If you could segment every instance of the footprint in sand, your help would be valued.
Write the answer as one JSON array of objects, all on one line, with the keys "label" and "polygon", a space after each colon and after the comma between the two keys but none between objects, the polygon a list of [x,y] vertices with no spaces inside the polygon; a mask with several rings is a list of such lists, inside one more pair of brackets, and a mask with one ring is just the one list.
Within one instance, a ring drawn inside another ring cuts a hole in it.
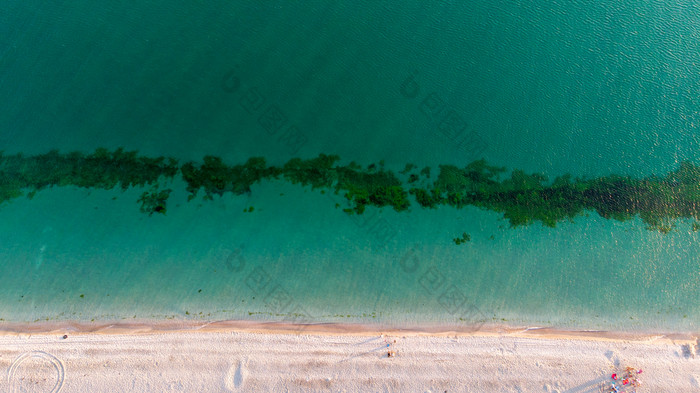
[{"label": "footprint in sand", "polygon": [[547,393],[559,393],[561,392],[561,388],[559,383],[558,383],[553,386],[549,384],[545,384],[544,387],[544,391]]},{"label": "footprint in sand", "polygon": [[612,362],[615,367],[620,367],[620,361],[619,357],[617,357],[613,351],[609,350],[605,352],[605,356],[607,357],[610,362]]},{"label": "footprint in sand", "polygon": [[236,392],[240,390],[243,384],[247,373],[246,371],[247,359],[236,361],[231,367],[230,367],[226,375],[225,380],[225,385],[227,389],[232,392]]},{"label": "footprint in sand", "polygon": [[698,374],[698,375],[690,377],[690,382],[693,387],[700,388],[700,374]]}]

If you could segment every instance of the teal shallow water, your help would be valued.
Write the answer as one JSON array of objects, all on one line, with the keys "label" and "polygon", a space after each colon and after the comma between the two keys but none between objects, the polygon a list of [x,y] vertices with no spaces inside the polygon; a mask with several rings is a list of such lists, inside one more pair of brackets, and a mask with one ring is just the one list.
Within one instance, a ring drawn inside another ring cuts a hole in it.
[{"label": "teal shallow water", "polygon": [[[389,169],[401,170],[406,163],[463,165],[482,156],[493,164],[549,175],[665,174],[683,160],[698,162],[699,19],[696,7],[655,2],[605,5],[581,1],[564,4],[473,1],[470,5],[375,2],[331,5],[316,1],[293,6],[282,2],[251,6],[221,1],[178,9],[158,2],[126,6],[74,2],[69,5],[40,5],[11,1],[0,17],[0,93],[7,104],[0,111],[0,149],[10,153],[41,154],[51,149],[91,151],[101,145],[198,161],[208,153],[235,164],[260,154],[274,164],[330,152],[366,165],[383,159]],[[497,214],[473,209],[412,210],[408,213],[370,208],[363,218],[352,218],[333,207],[334,197],[282,182],[262,182],[247,195],[187,203],[182,184],[175,188],[167,215],[144,216],[134,202],[142,191],[51,189],[0,206],[0,271],[4,282],[0,295],[0,319],[13,320],[140,317],[301,319],[398,323],[487,322],[611,329],[696,330],[700,317],[700,263],[697,234],[682,226],[667,235],[646,231],[640,221],[620,223],[591,215],[551,230],[538,224],[512,230]],[[442,116],[426,106],[430,101],[462,120],[460,131],[445,131]],[[464,137],[478,135],[485,149],[457,146]],[[457,308],[442,296],[454,287],[464,300]],[[450,239],[466,231],[473,237],[469,244],[457,247]],[[278,112],[278,128],[263,120],[271,107]]]}]

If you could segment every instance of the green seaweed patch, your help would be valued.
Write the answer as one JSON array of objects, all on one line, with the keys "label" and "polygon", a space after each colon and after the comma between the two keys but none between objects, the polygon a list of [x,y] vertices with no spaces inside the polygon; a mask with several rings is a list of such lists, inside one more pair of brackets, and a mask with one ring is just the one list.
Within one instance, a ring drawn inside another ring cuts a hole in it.
[{"label": "green seaweed patch", "polygon": [[0,184],[0,204],[6,201],[19,197],[23,195],[21,188],[21,184],[17,181],[12,179],[8,179],[4,174],[0,173],[0,177],[1,175],[3,180]]},{"label": "green seaweed patch", "polygon": [[411,191],[423,207],[433,207],[438,204],[446,204],[456,208],[462,208],[469,205],[503,213],[503,217],[510,222],[511,228],[530,224],[534,221],[539,221],[545,226],[554,227],[559,220],[572,220],[584,210],[581,193],[584,188],[576,189],[570,184],[570,177],[557,178],[551,187],[546,185],[546,177],[540,174],[528,174],[519,170],[513,170],[510,177],[500,180],[505,168],[488,165],[484,160],[478,160],[461,169],[450,165],[442,165],[437,179],[430,193],[417,189]]},{"label": "green seaweed patch", "polygon": [[[111,189],[119,183],[123,191],[132,186],[143,186],[154,183],[162,176],[172,178],[178,171],[177,160],[163,157],[153,158],[141,156],[135,151],[124,151],[121,147],[112,152],[99,147],[92,155],[83,156],[79,153],[70,153],[68,157],[70,162],[69,166],[74,169],[74,175],[70,184],[81,187],[92,188]],[[55,157],[57,163],[65,160]]]},{"label": "green seaweed patch", "polygon": [[472,162],[462,169],[452,165],[439,165],[440,172],[434,186],[446,192],[458,192],[463,194],[480,193],[487,193],[492,191],[499,186],[498,178],[506,169],[502,167],[489,166],[484,159]]},{"label": "green seaweed patch", "polygon": [[409,164],[406,164],[403,170],[398,173],[400,173],[404,175],[408,174],[411,171],[417,167],[413,164],[411,163],[407,163]]},{"label": "green seaweed patch", "polygon": [[28,189],[32,197],[36,192],[48,187],[59,186],[75,186],[87,188],[112,189],[119,183],[124,190],[131,186],[142,186],[156,182],[161,177],[173,177],[178,171],[177,159],[163,157],[153,158],[140,156],[134,151],[128,152],[120,148],[113,151],[98,147],[94,153],[87,155],[80,152],[71,152],[63,155],[57,150],[52,150],[47,153],[25,158],[21,153],[12,156],[0,155],[0,202],[22,195],[20,189]]},{"label": "green seaweed patch", "polygon": [[371,204],[378,207],[391,206],[397,211],[407,210],[410,204],[407,197],[407,193],[402,187],[397,185],[398,186],[390,186],[378,189],[368,196]]},{"label": "green seaweed patch", "polygon": [[[549,185],[545,176],[535,173],[529,174],[517,169],[504,177],[505,168],[490,165],[484,160],[477,160],[462,168],[451,165],[440,165],[439,174],[432,184],[419,183],[420,178],[413,172],[415,165],[409,164],[398,174],[409,175],[405,184],[392,172],[384,169],[384,163],[361,166],[354,162],[338,167],[339,156],[322,154],[312,159],[293,158],[280,168],[267,166],[263,157],[252,157],[243,164],[229,166],[216,156],[205,156],[201,165],[190,162],[178,167],[177,159],[161,157],[154,158],[139,156],[136,151],[98,149],[91,154],[72,152],[63,154],[56,150],[34,156],[0,154],[0,204],[27,193],[30,198],[44,188],[56,186],[75,186],[88,188],[111,189],[118,185],[124,190],[130,187],[156,185],[140,197],[141,211],[150,214],[165,213],[167,199],[171,190],[158,190],[158,179],[174,177],[179,172],[187,184],[188,200],[195,198],[200,189],[204,189],[204,200],[229,192],[238,195],[251,192],[251,186],[260,180],[282,177],[293,184],[308,185],[323,192],[333,189],[337,195],[342,191],[350,206],[343,211],[352,214],[362,214],[368,206],[382,207],[389,206],[398,212],[407,210],[410,205],[408,195],[412,195],[421,207],[432,208],[445,204],[458,209],[471,206],[500,213],[514,227],[539,222],[548,227],[554,227],[558,223],[595,210],[603,218],[627,221],[639,216],[649,230],[667,233],[674,229],[678,219],[694,218],[693,231],[697,231],[700,225],[700,167],[690,162],[682,162],[677,169],[664,176],[650,176],[643,178],[613,175],[593,179],[575,178],[567,174],[558,177]],[[431,176],[429,166],[419,172],[427,179]]]},{"label": "green seaweed patch", "polygon": [[427,178],[430,178],[431,176],[431,168],[427,166],[421,170],[420,174]]},{"label": "green seaweed patch", "polygon": [[150,217],[154,213],[166,214],[167,208],[166,204],[172,189],[158,190],[157,185],[149,191],[143,193],[138,201],[141,204],[140,211],[144,213],[148,213]]},{"label": "green seaweed patch", "polygon": [[471,241],[471,236],[465,232],[464,232],[461,237],[459,237],[453,238],[453,242],[457,245],[465,244],[466,243]]},{"label": "green seaweed patch", "polygon": [[665,179],[653,176],[642,179],[634,179],[629,177],[611,176],[590,181],[590,186],[586,193],[587,206],[597,211],[600,216],[625,222],[638,214],[649,230],[657,230],[663,233],[669,233],[675,226],[676,220],[680,218],[699,218],[700,198],[700,178],[694,165],[685,162],[679,170],[670,174]]},{"label": "green seaweed patch", "polygon": [[195,198],[199,190],[204,188],[204,200],[212,200],[214,195],[222,196],[226,191],[238,195],[251,192],[251,186],[255,183],[267,178],[277,177],[281,172],[278,168],[266,166],[265,158],[259,157],[249,158],[245,164],[241,165],[228,166],[218,157],[208,155],[204,157],[204,163],[198,166],[191,162],[184,164],[181,168],[182,177],[187,183],[188,201]]},{"label": "green seaweed patch", "polygon": [[307,160],[303,160],[299,158],[294,158],[288,161],[284,166],[282,170],[283,176],[288,180],[294,184],[310,185],[312,189],[321,188],[330,188],[338,179],[338,175],[334,164],[339,160],[339,156],[321,154],[316,158]]},{"label": "green seaweed patch", "polygon": [[355,169],[348,167],[337,167],[338,181],[336,185],[336,192],[345,191],[345,197],[354,205],[352,209],[355,213],[359,214],[363,213],[367,205],[372,205],[378,207],[391,206],[397,211],[402,211],[407,210],[410,204],[408,197],[408,192],[403,188],[400,180],[391,172],[382,169],[375,172],[364,171]]},{"label": "green seaweed patch", "polygon": [[442,203],[443,199],[440,194],[442,193],[439,189],[435,188],[429,191],[421,188],[410,188],[409,193],[415,197],[418,204],[425,208],[436,208],[437,205]]}]

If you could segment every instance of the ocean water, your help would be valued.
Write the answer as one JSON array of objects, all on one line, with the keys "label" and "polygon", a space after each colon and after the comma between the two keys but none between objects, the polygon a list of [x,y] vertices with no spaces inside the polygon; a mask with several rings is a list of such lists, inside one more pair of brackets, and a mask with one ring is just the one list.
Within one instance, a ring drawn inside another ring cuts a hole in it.
[{"label": "ocean water", "polygon": [[[417,1],[283,2],[208,1],[176,6],[163,1],[110,4],[86,1],[52,3],[8,0],[0,14],[0,151],[30,156],[56,149],[63,153],[121,147],[148,156],[170,156],[187,163],[213,154],[232,166],[258,155],[277,166],[295,157],[312,158],[322,153],[340,155],[342,165],[354,161],[364,166],[382,161],[387,169],[400,172],[408,162],[437,172],[439,164],[463,166],[481,157],[494,165],[555,176],[665,175],[685,160],[700,164],[700,9],[692,2],[527,2],[523,1],[421,2]],[[550,228],[537,223],[514,229],[497,213],[474,207],[423,209],[414,202],[408,212],[371,207],[362,215],[349,215],[334,206],[346,198],[279,180],[257,182],[249,193],[188,201],[183,180],[163,181],[173,189],[166,214],[144,215],[135,202],[145,189],[54,187],[0,204],[0,318],[5,321],[147,319],[151,318],[284,320],[298,322],[367,322],[401,326],[440,323],[479,327],[486,323],[610,330],[697,331],[700,320],[700,247],[697,233],[683,222],[668,234],[647,230],[640,218],[621,223],[592,213]],[[451,239],[469,232],[472,241],[458,246]]]}]

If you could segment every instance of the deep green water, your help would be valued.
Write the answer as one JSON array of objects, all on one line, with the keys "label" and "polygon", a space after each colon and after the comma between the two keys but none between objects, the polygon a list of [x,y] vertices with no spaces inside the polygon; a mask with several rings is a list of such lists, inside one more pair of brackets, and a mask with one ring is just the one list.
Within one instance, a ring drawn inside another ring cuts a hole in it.
[{"label": "deep green water", "polygon": [[[177,7],[156,1],[120,5],[73,1],[62,5],[9,0],[0,12],[0,151],[29,155],[123,147],[150,156],[172,156],[184,162],[212,154],[232,165],[258,155],[279,166],[294,157],[312,158],[323,152],[365,165],[383,160],[387,169],[399,171],[409,162],[421,167],[450,164],[462,167],[480,157],[492,164],[549,176],[666,175],[684,161],[700,163],[697,129],[700,119],[700,8],[692,3],[650,2],[504,2],[348,2],[344,6],[320,1],[255,3],[216,1]],[[667,234],[646,230],[640,219],[624,222],[602,219],[595,212],[549,229],[537,223],[512,229],[497,213],[472,208],[411,209],[408,213],[370,207],[362,216],[350,216],[333,206],[344,198],[282,181],[263,181],[244,194],[188,201],[182,180],[173,180],[167,215],[140,213],[136,201],[146,188],[102,190],[58,187],[0,204],[0,316],[3,320],[150,318],[251,318],[305,321],[373,321],[391,324],[444,322],[470,324],[490,322],[598,329],[697,330],[700,319],[700,246],[691,225],[679,225]],[[451,238],[469,232],[472,241],[457,247]]]}]

